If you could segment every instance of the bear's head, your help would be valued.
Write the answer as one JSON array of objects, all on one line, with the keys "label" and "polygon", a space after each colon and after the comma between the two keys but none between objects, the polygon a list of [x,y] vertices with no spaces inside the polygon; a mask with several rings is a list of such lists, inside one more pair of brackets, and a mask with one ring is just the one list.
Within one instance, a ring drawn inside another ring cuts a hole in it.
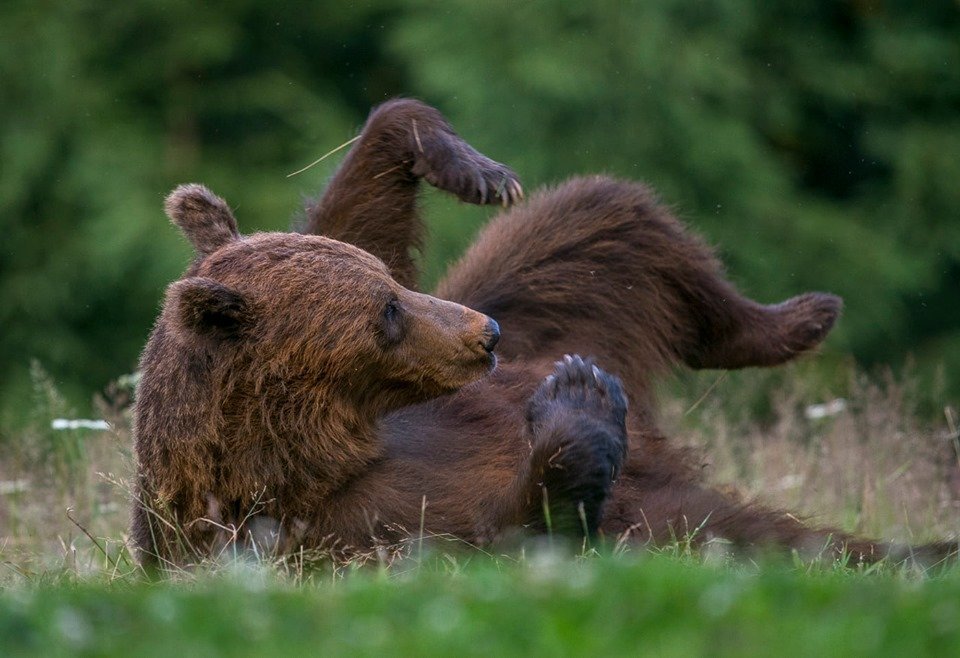
[{"label": "bear's head", "polygon": [[227,376],[253,395],[282,390],[298,393],[299,402],[306,403],[311,391],[316,397],[333,396],[376,414],[451,392],[487,374],[497,363],[493,351],[499,337],[497,322],[471,309],[404,288],[393,279],[382,261],[355,246],[320,236],[285,233],[264,233],[240,236],[235,219],[224,201],[200,185],[183,185],[172,192],[166,200],[166,213],[190,240],[199,254],[184,278],[170,285],[159,323],[176,342],[192,352],[229,365]]},{"label": "bear's head", "polygon": [[388,411],[457,390],[487,374],[497,363],[492,351],[500,334],[495,321],[463,306],[412,291],[396,283],[381,260],[349,244],[315,235],[265,233],[241,236],[227,203],[200,185],[179,186],[166,200],[166,213],[194,245],[198,255],[183,278],[169,286],[161,314],[141,358],[135,414],[135,451],[138,463],[137,503],[133,510],[135,542],[147,554],[173,555],[192,547],[216,545],[222,528],[242,525],[252,509],[272,518],[302,518],[321,510],[327,496],[380,457],[384,449],[375,432],[378,419]]}]

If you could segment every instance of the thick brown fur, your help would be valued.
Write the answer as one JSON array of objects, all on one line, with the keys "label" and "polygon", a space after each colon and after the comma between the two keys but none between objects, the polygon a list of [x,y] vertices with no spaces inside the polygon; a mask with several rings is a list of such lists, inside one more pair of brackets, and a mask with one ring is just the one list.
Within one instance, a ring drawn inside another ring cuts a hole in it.
[{"label": "thick brown fur", "polygon": [[[789,514],[742,502],[702,483],[699,470],[655,429],[651,382],[675,363],[697,368],[735,368],[781,364],[821,343],[842,309],[839,297],[811,292],[770,307],[745,298],[728,282],[711,250],[682,226],[643,185],[602,177],[573,179],[497,216],[439,286],[435,298],[412,291],[418,274],[411,252],[420,245],[424,230],[415,205],[420,178],[473,203],[517,204],[523,195],[515,174],[463,143],[437,111],[413,100],[397,100],[377,108],[323,196],[307,208],[306,234],[239,235],[225,203],[200,186],[179,187],[167,201],[168,213],[194,243],[199,257],[182,280],[172,285],[143,359],[137,406],[138,499],[134,508],[133,537],[143,559],[187,562],[217,550],[227,536],[258,542],[255,520],[266,520],[273,548],[328,546],[349,552],[421,532],[450,534],[476,544],[493,541],[514,527],[616,536],[659,542],[692,534],[695,542],[719,536],[740,547],[772,547],[838,554],[847,549],[856,561],[906,557],[911,549],[854,538],[834,529],[808,527]],[[914,549],[935,560],[954,551],[945,543]],[[501,326],[500,365],[488,376],[499,331]]]}]

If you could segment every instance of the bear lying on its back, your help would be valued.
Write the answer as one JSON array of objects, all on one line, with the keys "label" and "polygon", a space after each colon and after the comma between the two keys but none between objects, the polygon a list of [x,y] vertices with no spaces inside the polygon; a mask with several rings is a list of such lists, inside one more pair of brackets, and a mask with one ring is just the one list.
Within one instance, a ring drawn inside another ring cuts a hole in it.
[{"label": "bear lying on its back", "polygon": [[[651,379],[676,362],[696,368],[736,368],[780,364],[819,344],[840,314],[840,299],[812,292],[769,307],[744,298],[725,280],[711,250],[685,230],[642,185],[599,177],[572,180],[496,217],[431,296],[416,291],[417,270],[411,256],[423,233],[415,202],[420,178],[473,203],[518,204],[523,194],[514,173],[463,143],[437,111],[414,101],[398,99],[373,111],[361,136],[320,200],[308,209],[304,233],[240,235],[227,204],[201,186],[182,186],[168,197],[167,212],[193,243],[198,255],[183,279],[173,284],[142,359],[136,414],[138,494],[133,513],[133,537],[143,561],[185,563],[219,551],[227,541],[258,542],[280,551],[323,546],[348,553],[415,532],[448,533],[474,543],[489,542],[515,526],[569,533],[627,534],[641,541],[664,541],[697,527],[740,546],[769,545],[798,549],[850,551],[857,560],[906,557],[908,549],[852,538],[837,530],[806,527],[789,514],[743,504],[701,483],[698,474],[652,425]],[[908,550],[931,560],[950,554],[954,547],[946,543]]]}]

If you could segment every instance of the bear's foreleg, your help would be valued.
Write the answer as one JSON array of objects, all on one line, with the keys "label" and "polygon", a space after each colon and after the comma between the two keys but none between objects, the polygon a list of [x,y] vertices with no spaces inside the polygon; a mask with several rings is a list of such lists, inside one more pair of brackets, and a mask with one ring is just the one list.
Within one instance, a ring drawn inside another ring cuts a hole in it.
[{"label": "bear's foreleg", "polygon": [[544,380],[529,401],[527,417],[531,441],[531,453],[522,473],[520,486],[525,504],[524,524],[537,531],[577,536],[594,535],[599,527],[603,506],[620,471],[627,451],[625,420],[627,401],[618,379],[578,356],[567,356],[557,363],[553,374]]},{"label": "bear's foreleg", "polygon": [[382,259],[400,283],[411,288],[416,288],[418,274],[410,251],[421,248],[424,230],[417,208],[417,187],[421,178],[469,203],[510,205],[522,198],[522,190],[516,175],[507,167],[484,156],[457,135],[439,111],[416,100],[396,99],[383,104],[372,111],[357,141],[319,200],[307,206],[304,232],[323,235],[356,245]]}]

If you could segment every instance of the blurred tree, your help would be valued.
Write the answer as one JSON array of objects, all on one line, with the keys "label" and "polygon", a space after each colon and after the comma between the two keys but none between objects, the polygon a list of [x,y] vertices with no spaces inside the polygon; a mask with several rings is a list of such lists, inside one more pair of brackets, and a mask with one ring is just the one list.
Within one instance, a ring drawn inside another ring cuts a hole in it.
[{"label": "blurred tree", "polygon": [[440,13],[427,1],[402,17],[392,44],[427,98],[448,110],[457,125],[484,134],[493,152],[516,167],[528,184],[555,181],[576,173],[602,171],[649,181],[680,213],[719,244],[735,279],[756,298],[771,301],[807,288],[834,290],[847,299],[847,314],[832,344],[870,362],[898,360],[910,351],[935,361],[946,359],[960,369],[960,94],[960,8],[956,3],[743,1],[735,0],[570,3],[554,0],[518,5],[504,0],[480,4],[451,0]]},{"label": "blurred tree", "polygon": [[199,179],[224,195],[236,208],[244,230],[287,228],[304,191],[313,192],[326,170],[318,168],[311,178],[286,179],[285,174],[350,137],[371,104],[405,90],[403,69],[380,53],[382,17],[390,12],[390,3],[372,2],[327,9],[314,2],[272,7],[248,0],[214,6],[179,0],[161,3],[140,0],[114,5],[82,0],[68,3],[5,3],[0,6],[0,153],[0,229],[4,233],[0,250],[0,395],[2,410],[10,416],[26,403],[29,359],[38,358],[74,399],[84,401],[111,378],[131,370],[153,320],[164,286],[179,275],[189,258],[189,249],[162,217],[162,196],[177,183]]},{"label": "blurred tree", "polygon": [[[528,189],[578,173],[605,172],[648,181],[697,228],[719,244],[734,276],[755,298],[774,300],[807,288],[829,289],[845,296],[849,309],[831,349],[848,350],[867,362],[895,360],[905,354],[960,365],[960,7],[944,0],[923,4],[873,0],[805,3],[731,0],[574,3],[546,0],[531,3],[401,0],[342,3],[293,3],[156,1],[28,3],[17,0],[0,4],[0,365],[0,409],[8,416],[24,403],[29,359],[38,358],[77,401],[134,365],[166,284],[180,273],[190,252],[161,216],[162,197],[175,183],[204,181],[231,201],[245,230],[286,228],[303,195],[314,193],[335,165],[335,157],[292,180],[284,175],[351,137],[371,106],[394,94],[416,95],[441,107],[470,142],[518,170]],[[436,238],[426,256],[427,277],[434,280],[488,213],[427,193]]]}]

